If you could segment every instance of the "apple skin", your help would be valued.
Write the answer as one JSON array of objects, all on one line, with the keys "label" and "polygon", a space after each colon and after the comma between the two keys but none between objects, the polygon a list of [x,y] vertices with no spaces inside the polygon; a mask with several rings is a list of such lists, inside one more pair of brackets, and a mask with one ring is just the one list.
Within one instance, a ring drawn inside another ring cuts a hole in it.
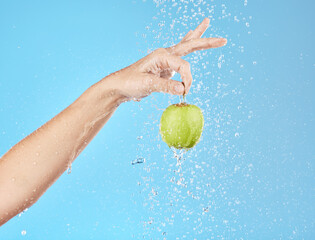
[{"label": "apple skin", "polygon": [[179,149],[189,149],[195,146],[199,141],[203,130],[204,122],[204,118],[201,109],[195,105],[184,103],[180,103],[171,105],[163,112],[160,123],[160,133],[164,142],[168,144],[169,147],[173,147]]}]

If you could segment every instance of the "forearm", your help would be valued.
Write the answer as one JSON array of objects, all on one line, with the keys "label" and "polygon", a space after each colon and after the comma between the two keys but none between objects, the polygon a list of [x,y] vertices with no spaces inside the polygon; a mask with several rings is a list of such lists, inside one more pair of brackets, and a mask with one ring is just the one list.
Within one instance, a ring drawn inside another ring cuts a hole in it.
[{"label": "forearm", "polygon": [[80,96],[77,100],[55,117],[10,149],[0,160],[0,226],[21,211],[35,202],[53,183],[68,167],[93,138],[114,112],[120,103],[122,99],[115,89],[111,87],[109,79],[105,79],[91,87]]}]

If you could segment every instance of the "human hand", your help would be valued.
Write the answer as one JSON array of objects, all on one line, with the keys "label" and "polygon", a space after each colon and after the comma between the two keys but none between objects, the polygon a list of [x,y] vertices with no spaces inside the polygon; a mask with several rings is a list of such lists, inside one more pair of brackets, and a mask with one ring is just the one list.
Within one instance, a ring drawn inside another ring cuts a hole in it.
[{"label": "human hand", "polygon": [[[125,101],[132,100],[138,100],[149,95],[153,92],[163,92],[175,95],[183,95],[188,93],[192,83],[192,77],[189,63],[181,58],[181,57],[186,55],[195,51],[221,47],[225,45],[227,41],[225,38],[201,38],[201,37],[208,27],[210,20],[206,17],[194,31],[190,30],[178,44],[168,48],[160,48],[133,64],[121,70],[110,75],[109,77],[113,78],[112,84]],[[170,79],[177,71],[181,76],[182,82],[177,81]]]}]

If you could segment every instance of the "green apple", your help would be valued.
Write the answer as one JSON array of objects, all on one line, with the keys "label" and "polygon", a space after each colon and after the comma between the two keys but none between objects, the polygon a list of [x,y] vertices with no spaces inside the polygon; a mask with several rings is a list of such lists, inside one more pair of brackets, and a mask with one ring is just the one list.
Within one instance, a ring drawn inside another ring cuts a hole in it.
[{"label": "green apple", "polygon": [[198,142],[201,136],[204,124],[204,120],[202,112],[200,108],[195,105],[184,103],[180,103],[171,105],[163,112],[160,123],[160,131],[163,141],[168,144],[169,147],[173,147],[179,149],[189,149],[195,146]]}]

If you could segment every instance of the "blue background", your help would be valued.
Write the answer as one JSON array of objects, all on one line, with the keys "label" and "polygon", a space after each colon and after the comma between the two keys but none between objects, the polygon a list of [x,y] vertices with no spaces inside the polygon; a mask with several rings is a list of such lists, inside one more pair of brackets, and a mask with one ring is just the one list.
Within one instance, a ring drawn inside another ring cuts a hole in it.
[{"label": "blue background", "polygon": [[[228,37],[228,45],[223,48],[201,52],[185,57],[191,63],[194,82],[188,101],[202,107],[205,117],[205,126],[201,142],[192,150],[185,154],[182,169],[185,186],[176,184],[178,178],[176,159],[158,134],[159,120],[163,110],[171,103],[179,102],[179,98],[162,94],[154,94],[138,103],[132,102],[121,105],[112,118],[73,164],[71,174],[64,174],[43,196],[35,205],[0,228],[0,239],[217,239],[315,239],[315,186],[314,107],[315,47],[313,1],[260,1],[162,1],[119,0],[121,1],[0,1],[0,157],[16,143],[53,117],[70,104],[85,90],[103,77],[136,61],[157,47],[168,46],[178,41],[189,29],[193,29],[206,16],[211,17],[211,26],[204,35]],[[131,165],[136,158],[146,158],[143,164]]]}]

